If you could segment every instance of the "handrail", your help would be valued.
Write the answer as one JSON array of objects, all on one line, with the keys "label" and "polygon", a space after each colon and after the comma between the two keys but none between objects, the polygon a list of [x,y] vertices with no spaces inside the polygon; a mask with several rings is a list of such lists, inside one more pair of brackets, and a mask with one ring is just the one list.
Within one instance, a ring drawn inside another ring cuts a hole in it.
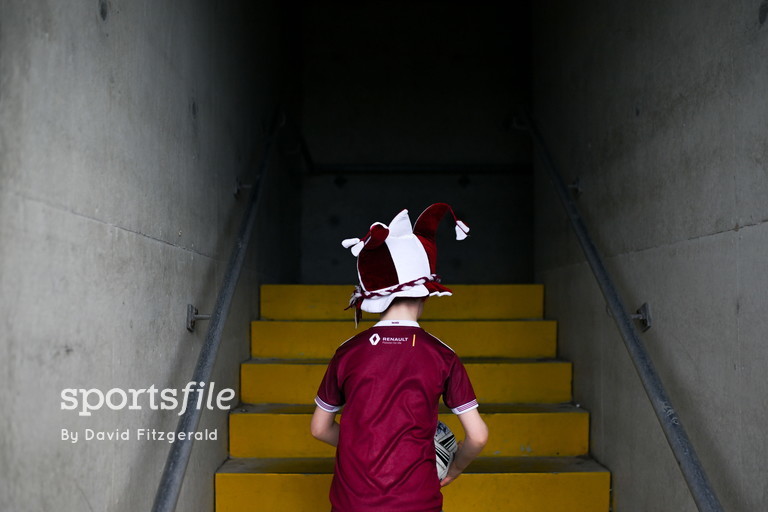
[{"label": "handrail", "polygon": [[684,477],[695,502],[700,512],[722,512],[723,509],[710,484],[704,470],[688,437],[677,412],[671,404],[660,378],[631,318],[624,305],[595,245],[590,236],[574,201],[570,195],[567,187],[556,169],[543,138],[531,117],[527,115],[524,128],[530,132],[544,162],[552,183],[567,214],[583,251],[602,292],[634,365]]},{"label": "handrail", "polygon": [[[262,156],[239,232],[229,259],[226,271],[210,321],[205,341],[200,353],[191,381],[209,383],[225,323],[244,261],[248,245],[255,223],[260,186],[269,163],[277,133],[284,123],[284,116],[280,120],[276,119],[266,139],[264,152]],[[202,408],[188,407],[180,418],[176,431],[176,440],[171,446],[156,494],[152,512],[171,512],[175,510],[192,449],[193,436],[178,436],[182,432],[196,431],[202,412]]]}]

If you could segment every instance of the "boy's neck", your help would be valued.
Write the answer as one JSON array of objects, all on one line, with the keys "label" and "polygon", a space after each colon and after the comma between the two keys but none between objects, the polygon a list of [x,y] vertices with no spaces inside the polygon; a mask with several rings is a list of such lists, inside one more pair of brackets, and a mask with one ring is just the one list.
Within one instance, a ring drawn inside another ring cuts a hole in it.
[{"label": "boy's neck", "polygon": [[381,314],[380,321],[399,320],[418,321],[421,315],[423,308],[423,300],[414,301],[410,300],[408,301],[399,301],[392,303],[388,309]]}]

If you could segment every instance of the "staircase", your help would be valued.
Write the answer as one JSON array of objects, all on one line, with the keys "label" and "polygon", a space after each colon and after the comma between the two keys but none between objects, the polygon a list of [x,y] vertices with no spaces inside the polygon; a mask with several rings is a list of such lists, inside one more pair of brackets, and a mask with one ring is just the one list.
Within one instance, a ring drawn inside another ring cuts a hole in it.
[{"label": "staircase", "polygon": [[[536,285],[454,285],[454,296],[428,300],[420,324],[460,354],[475,388],[482,415],[490,430],[490,441],[481,455],[460,478],[443,490],[445,511],[608,512],[610,496],[610,472],[589,457],[589,414],[571,403],[572,364],[556,359],[556,322],[543,319],[543,287]],[[333,469],[334,449],[310,437],[309,428],[315,395],[328,361],[339,344],[356,333],[351,312],[343,310],[350,294],[351,286],[289,285],[263,285],[261,292],[261,320],[251,323],[251,359],[241,365],[241,397],[243,404],[230,415],[230,459],[216,472],[216,512],[313,512],[330,510],[328,495]],[[442,406],[440,417],[460,438],[462,431],[457,418]],[[362,323],[361,330],[374,322]]]}]

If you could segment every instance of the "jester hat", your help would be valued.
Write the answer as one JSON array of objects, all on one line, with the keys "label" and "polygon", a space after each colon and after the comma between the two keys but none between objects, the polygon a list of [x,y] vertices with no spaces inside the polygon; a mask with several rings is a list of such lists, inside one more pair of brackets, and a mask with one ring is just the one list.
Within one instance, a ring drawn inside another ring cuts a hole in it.
[{"label": "jester hat", "polygon": [[465,240],[470,228],[457,218],[451,207],[444,203],[436,203],[426,208],[412,228],[407,209],[397,214],[388,226],[379,222],[372,224],[367,234],[362,238],[345,239],[341,244],[356,256],[359,281],[350,301],[350,306],[370,313],[380,313],[385,311],[396,297],[407,297],[444,296],[452,294],[450,290],[441,284],[436,272],[437,249],[435,239],[438,224],[446,213],[450,213],[454,221],[457,240]]}]

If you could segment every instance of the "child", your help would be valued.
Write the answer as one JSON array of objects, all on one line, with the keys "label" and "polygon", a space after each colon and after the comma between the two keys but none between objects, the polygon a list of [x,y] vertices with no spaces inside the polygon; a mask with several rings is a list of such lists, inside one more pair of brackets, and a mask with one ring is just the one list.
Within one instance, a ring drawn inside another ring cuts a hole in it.
[{"label": "child", "polygon": [[[487,440],[488,430],[478,412],[476,397],[464,367],[452,349],[419,327],[418,322],[426,298],[431,295],[450,295],[451,291],[441,285],[435,273],[436,254],[435,235],[437,224],[446,212],[453,214],[458,239],[465,239],[468,227],[457,219],[448,205],[437,203],[422,212],[412,231],[407,209],[397,215],[388,227],[376,222],[364,238],[346,240],[342,243],[357,257],[360,282],[351,300],[357,322],[361,310],[381,314],[379,323],[341,344],[330,363],[315,400],[317,405],[311,424],[312,436],[337,447],[336,464],[330,495],[333,512],[440,512],[442,508],[441,488],[453,481],[481,451]],[[440,396],[459,418],[466,434],[446,477],[440,482],[436,472],[434,439]],[[334,419],[343,405],[344,411],[340,425]]]}]

